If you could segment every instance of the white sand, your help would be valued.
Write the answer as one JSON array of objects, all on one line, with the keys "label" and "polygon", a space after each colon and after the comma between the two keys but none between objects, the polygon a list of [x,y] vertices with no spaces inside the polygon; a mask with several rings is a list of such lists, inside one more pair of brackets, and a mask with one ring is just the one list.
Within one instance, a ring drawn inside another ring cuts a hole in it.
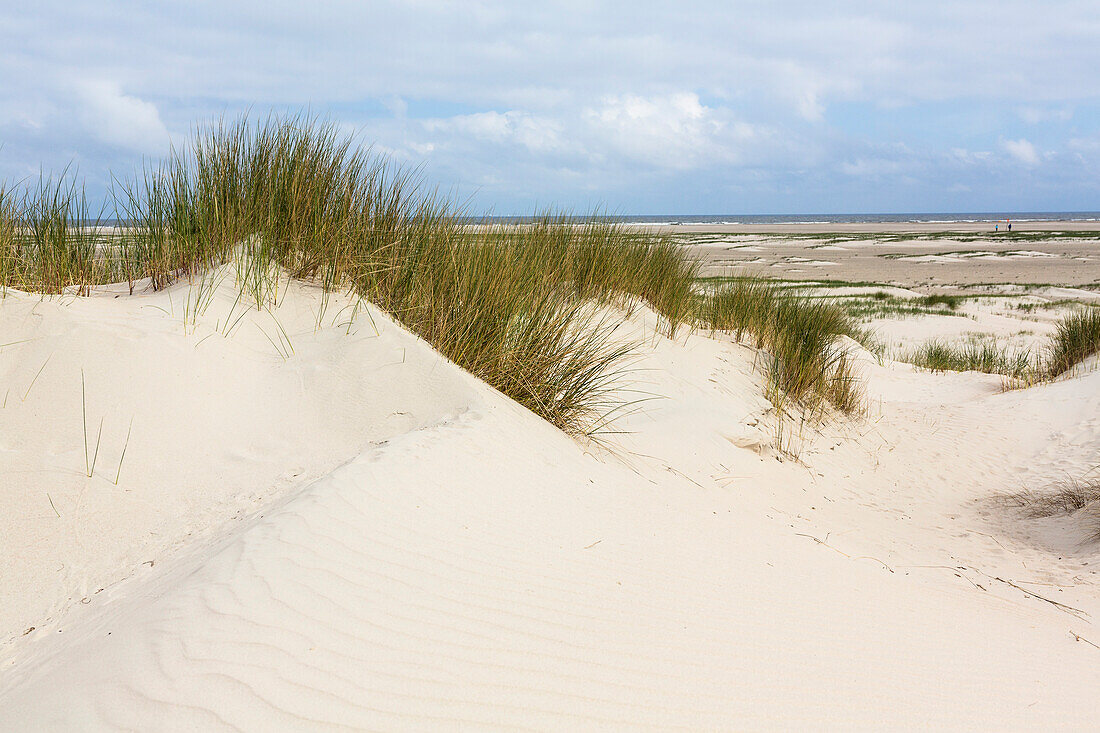
[{"label": "white sand", "polygon": [[[285,362],[257,327],[201,341],[229,308],[224,291],[193,334],[165,313],[168,296],[0,301],[3,340],[36,339],[0,350],[0,374],[19,396],[44,359],[51,358],[27,398],[0,409],[2,518],[4,640],[0,672],[0,729],[218,730],[328,729],[853,728],[1091,728],[1096,722],[1100,659],[1100,636],[1095,547],[1046,548],[1015,537],[1016,519],[989,507],[990,495],[1085,472],[1100,449],[1100,372],[1025,391],[1000,393],[999,378],[975,374],[933,375],[865,358],[870,416],[783,437],[800,448],[800,461],[776,452],[776,422],[750,348],[698,334],[674,342],[652,335],[652,315],[639,312],[626,332],[649,339],[634,388],[662,397],[641,404],[600,447],[572,440],[449,364],[378,313],[360,315],[350,337],[336,324],[314,329],[317,292],[294,285],[277,313],[295,348]],[[79,399],[79,369],[93,386],[89,419],[107,415],[96,477],[85,481]],[[119,488],[112,484],[124,424],[137,414]],[[51,491],[60,519],[40,494]]]},{"label": "white sand", "polygon": [[[187,299],[198,292],[185,286],[154,296],[46,299],[9,293],[0,303],[0,343],[16,342],[0,351],[0,504],[5,508],[0,574],[0,644],[46,622],[60,610],[135,572],[144,574],[173,547],[223,521],[244,516],[296,486],[319,477],[376,442],[433,423],[464,408],[464,380],[435,368],[442,361],[424,344],[390,330],[377,334],[367,313],[360,313],[350,328],[345,325],[352,315],[346,298],[331,297],[320,330],[316,327],[322,303],[316,292],[297,283],[275,311],[259,311],[238,300],[233,275],[228,268],[219,273],[220,286],[202,315],[189,324]],[[84,413],[87,417],[89,453],[94,455],[100,420],[103,426],[94,478],[86,478]],[[285,329],[295,355],[285,361],[276,348]],[[82,412],[82,377],[87,411]]]}]

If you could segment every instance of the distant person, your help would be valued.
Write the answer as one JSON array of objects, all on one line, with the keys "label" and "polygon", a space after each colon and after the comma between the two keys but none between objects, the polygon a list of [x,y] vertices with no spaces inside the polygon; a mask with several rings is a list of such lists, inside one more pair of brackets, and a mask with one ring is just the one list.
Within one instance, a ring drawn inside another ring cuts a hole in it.
[{"label": "distant person", "polygon": [[995,232],[999,232],[999,223],[997,224],[995,224]]},{"label": "distant person", "polygon": [[1009,221],[1007,225],[1007,228],[1010,233],[1012,229],[1012,225],[1010,221]]}]

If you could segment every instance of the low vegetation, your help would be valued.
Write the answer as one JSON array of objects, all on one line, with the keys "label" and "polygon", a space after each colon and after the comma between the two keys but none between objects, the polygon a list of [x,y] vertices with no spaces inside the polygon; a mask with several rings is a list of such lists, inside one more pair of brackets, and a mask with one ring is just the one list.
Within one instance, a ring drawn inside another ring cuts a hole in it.
[{"label": "low vegetation", "polygon": [[1049,310],[1066,309],[1065,308],[1079,305],[1079,301],[1070,299],[1060,299],[1058,300],[1043,300],[1035,302],[1018,302],[1011,307],[1016,310],[1028,313],[1038,310],[1040,311]]},{"label": "low vegetation", "polygon": [[946,311],[951,311],[953,316],[960,302],[956,299],[954,306],[942,307],[945,302],[937,299],[943,297],[956,298],[959,296],[928,296],[937,300],[930,301],[926,298],[899,297],[880,290],[867,295],[848,296],[835,296],[830,298],[852,318],[859,321],[887,318],[903,318],[930,315],[945,315]]},{"label": "low vegetation", "polygon": [[[332,125],[305,117],[215,123],[198,129],[191,144],[113,190],[113,217],[126,225],[115,229],[98,225],[104,212],[93,213],[75,176],[43,177],[25,187],[0,186],[0,289],[85,295],[99,284],[126,282],[131,289],[160,289],[182,279],[201,286],[215,267],[233,263],[242,295],[258,308],[278,297],[280,275],[311,280],[328,292],[351,290],[384,309],[455,362],[569,433],[588,433],[601,429],[617,404],[613,396],[632,346],[612,334],[618,324],[601,305],[629,309],[644,302],[659,315],[663,332],[672,337],[684,326],[728,331],[765,351],[772,401],[812,408],[858,409],[862,398],[843,336],[869,344],[858,320],[880,314],[958,311],[960,296],[936,295],[901,300],[881,290],[862,297],[818,298],[762,280],[699,281],[698,268],[675,239],[638,233],[606,217],[577,218],[549,214],[530,224],[471,225],[461,208],[426,191],[416,175],[368,152]],[[988,342],[954,345],[927,343],[909,357],[929,369],[978,370],[1020,378],[1030,374],[1057,377],[1100,349],[1100,309],[1087,309],[1064,318],[1053,339],[1048,359],[1041,366],[1029,352],[1011,351]]]},{"label": "low vegetation", "polygon": [[159,290],[182,278],[203,289],[208,272],[234,262],[241,294],[259,308],[278,297],[280,275],[307,279],[322,285],[325,292],[350,289],[383,308],[460,365],[569,433],[598,431],[615,405],[610,396],[631,347],[609,337],[612,326],[598,312],[597,304],[646,302],[658,313],[669,336],[692,318],[695,267],[673,243],[604,222],[579,226],[550,215],[534,225],[516,227],[468,227],[459,208],[424,191],[415,175],[367,152],[332,126],[304,116],[252,124],[243,119],[199,128],[191,145],[114,190],[115,217],[127,225],[116,231],[101,227],[89,212],[83,190],[67,175],[23,189],[0,190],[0,286],[31,292],[88,294],[94,286],[118,281]]},{"label": "low vegetation", "polygon": [[930,294],[919,299],[920,304],[927,307],[932,307],[943,306],[950,310],[957,310],[962,300],[960,296],[955,295],[937,294]]},{"label": "low vegetation", "polygon": [[1038,359],[1028,350],[999,345],[992,339],[975,339],[960,344],[934,339],[901,355],[900,360],[934,371],[975,371],[1006,376],[1016,379],[1026,380],[1037,375],[1040,371]]},{"label": "low vegetation", "polygon": [[1058,324],[1056,332],[1052,335],[1050,351],[1046,368],[1048,376],[1056,377],[1070,371],[1079,363],[1100,350],[1100,310],[1094,306],[1068,314],[1063,317]]},{"label": "low vegetation", "polygon": [[98,217],[91,215],[83,189],[78,187],[75,179],[64,174],[58,179],[39,178],[35,186],[19,191],[9,188],[0,188],[0,289],[14,288],[59,294],[65,287],[72,286],[85,295],[92,285],[119,277],[120,273],[116,262],[93,225]]},{"label": "low vegetation", "polygon": [[721,286],[702,300],[700,307],[701,321],[712,329],[729,331],[739,340],[748,337],[757,348],[762,348],[772,356],[769,377],[775,403],[788,399],[814,409],[829,404],[843,411],[857,411],[862,401],[861,383],[853,377],[850,354],[841,337],[859,338],[863,336],[854,320],[834,303],[786,292],[765,280],[745,278]]},{"label": "low vegetation", "polygon": [[972,337],[962,343],[951,343],[938,338],[899,354],[896,358],[933,371],[975,371],[1006,376],[1016,381],[1016,387],[1055,379],[1070,372],[1080,363],[1100,351],[1100,308],[1086,307],[1067,314],[1061,318],[1045,349],[1037,351],[1015,348],[1000,344],[991,338]]},{"label": "low vegetation", "polygon": [[1100,542],[1100,480],[1094,478],[1089,480],[1069,480],[1054,485],[1042,491],[1027,491],[1015,493],[1003,497],[1008,505],[1018,509],[1025,517],[1033,519],[1084,514],[1091,530],[1091,540]]},{"label": "low vegetation", "polygon": [[67,175],[20,190],[0,190],[0,286],[30,292],[87,294],[98,284],[126,282],[131,290],[160,289],[184,279],[203,292],[210,273],[224,265],[234,266],[242,298],[259,309],[279,298],[279,278],[289,276],[321,284],[325,293],[350,290],[381,307],[460,366],[569,433],[591,433],[602,428],[618,406],[614,395],[633,345],[613,332],[620,323],[604,305],[630,309],[643,302],[658,314],[663,332],[672,337],[684,326],[749,332],[767,352],[774,398],[856,409],[859,391],[839,337],[856,333],[850,319],[833,305],[778,294],[766,283],[743,284],[700,298],[697,267],[672,240],[643,234],[596,216],[582,222],[555,214],[521,225],[471,225],[459,207],[426,192],[416,176],[366,152],[332,126],[307,117],[217,123],[198,129],[192,143],[114,190],[114,217],[125,225],[110,230],[89,213],[83,190]]}]

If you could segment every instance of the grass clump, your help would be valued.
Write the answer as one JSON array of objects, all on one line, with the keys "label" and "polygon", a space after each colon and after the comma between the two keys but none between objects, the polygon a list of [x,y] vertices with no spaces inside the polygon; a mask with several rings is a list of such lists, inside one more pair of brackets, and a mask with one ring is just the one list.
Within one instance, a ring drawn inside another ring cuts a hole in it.
[{"label": "grass clump", "polygon": [[684,318],[678,294],[694,273],[659,240],[631,238],[620,225],[572,226],[550,216],[532,227],[464,227],[457,211],[446,202],[421,192],[418,178],[354,146],[333,127],[306,119],[272,120],[250,129],[245,122],[214,127],[199,134],[191,161],[173,161],[175,179],[189,183],[187,204],[173,209],[187,214],[175,232],[197,232],[200,248],[192,245],[204,263],[223,258],[241,241],[247,256],[237,258],[239,286],[258,304],[277,294],[278,278],[272,278],[271,263],[293,276],[321,282],[327,291],[347,287],[386,310],[453,361],[564,430],[575,433],[599,430],[614,407],[611,395],[630,346],[611,341],[609,328],[587,303],[624,292],[649,300],[668,317],[670,333]]},{"label": "grass clump", "polygon": [[823,400],[846,412],[856,411],[862,400],[860,385],[853,377],[848,350],[842,345],[840,337],[857,335],[856,326],[842,310],[827,302],[788,296],[778,299],[765,344],[773,354],[772,381],[775,387],[800,403]]},{"label": "grass clump", "polygon": [[1060,321],[1055,332],[1051,338],[1051,343],[1046,370],[1049,377],[1053,378],[1069,372],[1073,367],[1086,358],[1100,351],[1100,309],[1091,307],[1064,316]]},{"label": "grass clump", "polygon": [[840,338],[862,336],[853,319],[843,310],[830,302],[782,292],[767,281],[749,278],[738,281],[719,289],[704,299],[700,307],[701,320],[713,329],[732,332],[739,340],[746,335],[750,336],[757,347],[766,350],[772,356],[769,380],[775,398],[779,401],[789,400],[816,409],[828,404],[847,412],[858,410],[862,400],[861,384],[854,377],[849,353]]},{"label": "grass clump", "polygon": [[[937,300],[929,304],[924,297],[918,298],[899,297],[880,290],[866,295],[844,295],[827,297],[841,307],[855,320],[862,321],[885,318],[905,318],[929,315],[940,316],[946,315],[941,301]],[[928,296],[932,297],[946,297],[956,298],[960,296]]]},{"label": "grass clump", "polygon": [[105,239],[97,226],[98,216],[91,216],[83,187],[66,171],[55,180],[41,176],[35,185],[20,192],[10,188],[0,189],[0,287],[59,294],[67,288],[74,288],[79,295],[87,294],[93,285],[110,280],[120,272],[117,252],[105,245]]},{"label": "grass clump", "polygon": [[777,301],[781,296],[774,284],[761,279],[744,278],[720,287],[703,300],[700,309],[702,322],[715,330],[731,331],[739,341],[747,333],[753,336],[757,348],[762,347],[771,328]]},{"label": "grass clump", "polygon": [[934,371],[976,371],[1007,376],[1028,385],[1055,379],[1072,371],[1077,364],[1100,351],[1100,308],[1088,307],[1068,314],[1059,321],[1047,347],[1041,352],[1034,352],[1028,349],[1015,349],[998,344],[992,339],[972,338],[965,343],[953,344],[935,338],[901,355],[898,359]]},{"label": "grass clump", "polygon": [[17,272],[22,267],[23,259],[19,244],[18,210],[16,204],[15,198],[9,187],[0,182],[0,289],[5,289],[18,280]]},{"label": "grass clump", "polygon": [[1072,516],[1083,512],[1089,521],[1092,541],[1100,541],[1100,480],[1095,479],[1087,480],[1070,479],[1056,484],[1043,491],[1025,491],[1007,495],[1003,497],[1006,503],[1019,509],[1025,517],[1035,519],[1062,516]]},{"label": "grass clump", "polygon": [[937,294],[930,294],[919,299],[920,304],[929,307],[943,306],[950,310],[957,310],[962,300],[960,296],[955,295]]},{"label": "grass clump", "polygon": [[562,244],[548,236],[557,230],[529,230],[515,237],[506,232],[491,232],[472,240],[457,229],[438,228],[432,236],[399,242],[396,246],[415,248],[397,257],[387,252],[387,259],[394,259],[394,268],[373,265],[363,269],[356,285],[361,294],[383,307],[453,361],[567,432],[589,432],[602,428],[615,406],[611,396],[618,380],[620,366],[633,350],[631,344],[612,340],[615,323],[600,317],[592,302],[576,296],[574,290],[548,276],[547,266]]},{"label": "grass clump", "polygon": [[1016,379],[1029,379],[1040,371],[1037,359],[1029,350],[999,346],[995,341],[987,339],[972,339],[962,344],[952,344],[934,338],[902,356],[901,360],[932,371],[975,371],[1006,376]]}]

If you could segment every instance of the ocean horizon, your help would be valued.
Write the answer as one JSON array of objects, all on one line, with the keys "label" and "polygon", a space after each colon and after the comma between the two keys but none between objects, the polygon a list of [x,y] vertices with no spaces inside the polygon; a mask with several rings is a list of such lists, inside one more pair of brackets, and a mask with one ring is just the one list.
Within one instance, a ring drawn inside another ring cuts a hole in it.
[{"label": "ocean horizon", "polygon": [[[713,225],[844,224],[902,223],[921,224],[956,223],[991,223],[1010,221],[1017,222],[1100,221],[1100,211],[1078,211],[1074,212],[964,212],[805,214],[679,214],[567,215],[554,218],[575,224],[595,221],[637,225]],[[466,224],[523,224],[543,220],[543,215],[470,215],[459,218]],[[94,223],[101,226],[128,226],[130,221],[114,218],[98,218]]]},{"label": "ocean horizon", "polygon": [[[1060,221],[1100,221],[1100,211],[1076,211],[1072,212],[960,212],[811,214],[676,214],[579,215],[564,217],[569,221],[577,223],[592,221],[604,221],[628,224],[664,225],[689,225],[712,224],[731,225],[794,224],[937,223],[993,223],[1007,220],[1019,222]],[[502,215],[498,216],[470,216],[464,218],[470,223],[527,223],[539,220],[539,216]]]}]

